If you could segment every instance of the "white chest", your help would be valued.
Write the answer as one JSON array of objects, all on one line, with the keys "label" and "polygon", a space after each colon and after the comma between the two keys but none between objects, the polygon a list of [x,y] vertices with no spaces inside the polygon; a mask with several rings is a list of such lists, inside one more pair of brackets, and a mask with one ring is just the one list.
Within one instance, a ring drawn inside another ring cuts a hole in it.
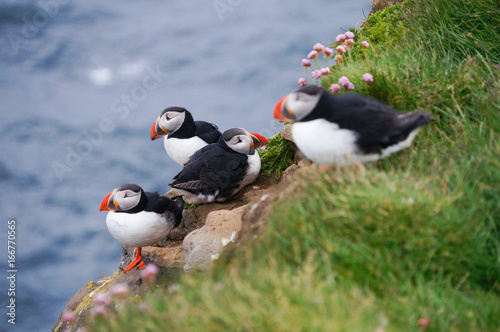
[{"label": "white chest", "polygon": [[136,247],[149,246],[157,243],[165,239],[167,235],[173,227],[171,223],[167,222],[165,215],[161,215],[156,213],[143,211],[138,213],[132,214],[125,213],[109,212],[106,219],[106,224],[111,235],[119,242],[126,246],[132,246]]},{"label": "white chest", "polygon": [[328,166],[334,165],[342,166],[359,161],[356,154],[357,150],[356,144],[357,134],[351,130],[345,129],[340,129],[338,125],[323,119],[318,119],[311,121],[294,123],[292,129],[292,135],[297,146],[304,155],[311,160],[321,165]]},{"label": "white chest", "polygon": [[256,152],[252,155],[248,155],[248,169],[243,179],[240,183],[239,187],[236,191],[236,193],[240,191],[243,187],[255,181],[258,176],[260,172],[261,166],[261,162],[259,154]]},{"label": "white chest", "polygon": [[188,160],[191,155],[208,144],[199,137],[192,137],[187,139],[183,139],[173,138],[167,139],[168,136],[164,138],[164,147],[166,151],[170,158],[180,165],[184,165]]}]

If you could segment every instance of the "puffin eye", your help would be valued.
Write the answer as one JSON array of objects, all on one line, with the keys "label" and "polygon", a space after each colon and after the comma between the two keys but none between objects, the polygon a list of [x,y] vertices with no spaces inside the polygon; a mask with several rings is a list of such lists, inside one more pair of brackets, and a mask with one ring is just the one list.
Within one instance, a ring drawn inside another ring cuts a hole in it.
[{"label": "puffin eye", "polygon": [[166,116],[166,120],[169,121],[170,119],[170,117],[168,116]]}]

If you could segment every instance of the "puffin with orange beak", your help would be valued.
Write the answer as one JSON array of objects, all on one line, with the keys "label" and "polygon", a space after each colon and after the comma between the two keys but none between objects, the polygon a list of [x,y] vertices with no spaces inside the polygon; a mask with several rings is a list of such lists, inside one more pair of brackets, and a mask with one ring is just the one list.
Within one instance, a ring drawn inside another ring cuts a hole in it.
[{"label": "puffin with orange beak", "polygon": [[165,196],[161,196],[156,192],[144,192],[142,188],[134,184],[125,184],[118,187],[105,197],[100,206],[100,211],[109,211],[106,220],[106,224],[109,231],[114,238],[124,246],[132,246],[137,248],[135,259],[124,270],[125,274],[137,265],[139,270],[145,267],[141,254],[142,247],[154,245],[165,239],[169,232],[180,224],[182,219],[182,214],[185,203],[180,196],[173,200]]},{"label": "puffin with orange beak", "polygon": [[434,120],[429,114],[421,110],[406,113],[397,111],[390,107],[372,98],[353,93],[334,96],[322,87],[316,86],[306,86],[282,98],[274,108],[274,118],[284,121],[295,122],[292,127],[292,135],[295,143],[301,152],[309,159],[323,166],[343,166],[351,164],[375,161],[410,146],[420,128]]},{"label": "puffin with orange beak", "polygon": [[170,158],[180,165],[184,165],[192,154],[206,145],[217,142],[221,134],[216,125],[202,121],[195,121],[189,111],[181,107],[171,107],[164,109],[153,125],[150,134],[152,141],[164,136],[164,147]]},{"label": "puffin with orange beak", "polygon": [[245,186],[253,182],[260,175],[261,161],[255,150],[269,143],[265,137],[254,133],[250,133],[242,128],[233,128],[224,132],[217,143],[210,144],[193,154],[184,166],[183,170],[174,177],[170,186],[176,189],[186,202],[194,204],[217,202],[223,202],[231,198],[237,197],[243,190]]}]

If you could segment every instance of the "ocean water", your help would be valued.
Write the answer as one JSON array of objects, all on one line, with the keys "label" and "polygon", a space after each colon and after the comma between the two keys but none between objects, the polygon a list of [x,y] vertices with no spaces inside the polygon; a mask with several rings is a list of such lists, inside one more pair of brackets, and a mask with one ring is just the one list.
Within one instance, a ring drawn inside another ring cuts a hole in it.
[{"label": "ocean water", "polygon": [[162,140],[150,141],[150,128],[162,109],[169,106],[185,106],[198,119],[216,123],[221,130],[238,126],[270,137],[281,129],[281,125],[272,119],[273,106],[284,95],[298,88],[297,79],[305,73],[300,63],[317,41],[328,46],[337,34],[361,23],[370,10],[370,0],[336,1],[332,0],[292,1],[237,0],[183,1],[73,1],[63,0],[11,1],[0,1],[0,205],[2,229],[0,236],[2,276],[0,286],[1,330],[15,330],[7,321],[9,295],[7,242],[8,220],[16,220],[15,295],[16,312],[15,328],[19,331],[43,331],[51,328],[71,296],[87,282],[112,274],[116,269],[121,256],[121,246],[109,234],[105,225],[105,213],[98,210],[102,199],[121,183],[136,183],[148,191],[167,192],[169,181],[180,169],[164,152]]}]

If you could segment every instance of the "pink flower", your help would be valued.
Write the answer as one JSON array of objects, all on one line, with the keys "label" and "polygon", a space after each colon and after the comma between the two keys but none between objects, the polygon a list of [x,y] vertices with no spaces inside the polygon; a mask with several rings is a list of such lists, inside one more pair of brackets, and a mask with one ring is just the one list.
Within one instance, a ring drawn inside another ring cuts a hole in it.
[{"label": "pink flower", "polygon": [[110,290],[109,290],[112,296],[118,298],[124,298],[128,296],[129,292],[129,287],[125,284],[121,283],[123,284],[117,284],[111,287]]},{"label": "pink flower", "polygon": [[97,304],[103,305],[107,305],[111,303],[111,301],[108,293],[101,293],[97,295],[96,295],[94,299],[94,302]]},{"label": "pink flower", "polygon": [[346,76],[342,76],[340,79],[339,77],[338,84],[345,87],[346,89],[347,87],[347,86],[350,82],[350,81]]},{"label": "pink flower", "polygon": [[311,61],[307,59],[302,59],[302,66],[306,67],[310,67],[311,65]]},{"label": "pink flower", "polygon": [[347,31],[345,34],[346,37],[350,39],[354,38],[355,34],[350,31]]},{"label": "pink flower", "polygon": [[336,41],[338,42],[342,42],[347,38],[345,34],[340,34],[336,36]]},{"label": "pink flower", "polygon": [[75,322],[77,318],[76,314],[74,313],[70,310],[65,309],[62,314],[62,320],[71,324]]},{"label": "pink flower", "polygon": [[154,264],[148,264],[141,272],[141,278],[145,280],[149,284],[155,283],[154,282],[159,272],[159,267]]},{"label": "pink flower", "polygon": [[363,41],[362,40],[361,45],[363,48],[368,48],[369,47],[369,43],[367,41]]},{"label": "pink flower", "polygon": [[348,83],[346,87],[344,87],[348,90],[354,90],[355,88],[353,83]]},{"label": "pink flower", "polygon": [[320,70],[321,75],[327,75],[331,73],[331,72],[330,68],[326,67],[322,68]]},{"label": "pink flower", "polygon": [[362,77],[363,81],[368,82],[366,83],[370,83],[374,81],[374,79],[372,75],[368,73],[364,73]]},{"label": "pink flower", "polygon": [[318,53],[318,52],[313,50],[313,51],[310,52],[307,56],[308,58],[313,59],[317,57]]},{"label": "pink flower", "polygon": [[426,328],[429,326],[429,319],[427,318],[421,318],[420,320],[419,318],[418,325],[421,327],[425,329]]},{"label": "pink flower", "polygon": [[341,64],[342,62],[342,55],[340,54],[336,54],[334,58],[337,64]]},{"label": "pink flower", "polygon": [[167,287],[167,292],[169,293],[173,293],[179,291],[181,289],[179,285],[177,284],[172,284]]},{"label": "pink flower", "polygon": [[300,87],[306,86],[307,85],[307,81],[306,79],[301,77],[300,79],[299,77],[298,83]]},{"label": "pink flower", "polygon": [[327,47],[325,47],[323,51],[326,56],[331,56],[333,54],[333,50],[331,48]]},{"label": "pink flower", "polygon": [[97,316],[99,315],[106,316],[107,311],[105,306],[101,305],[95,305],[91,308],[90,312],[91,311],[92,316]]},{"label": "pink flower", "polygon": [[343,45],[340,45],[335,48],[338,53],[341,54],[345,53],[347,52],[347,48]]},{"label": "pink flower", "polygon": [[311,77],[317,80],[319,78],[322,76],[321,72],[319,70],[315,70],[311,73]]},{"label": "pink flower", "polygon": [[313,46],[313,50],[317,51],[318,52],[322,52],[324,50],[325,46],[319,43],[317,43]]},{"label": "pink flower", "polygon": [[345,41],[345,45],[351,47],[349,46],[353,46],[355,43],[353,39],[348,39]]},{"label": "pink flower", "polygon": [[335,94],[339,92],[340,92],[341,88],[338,84],[331,84],[329,88],[332,93]]}]

